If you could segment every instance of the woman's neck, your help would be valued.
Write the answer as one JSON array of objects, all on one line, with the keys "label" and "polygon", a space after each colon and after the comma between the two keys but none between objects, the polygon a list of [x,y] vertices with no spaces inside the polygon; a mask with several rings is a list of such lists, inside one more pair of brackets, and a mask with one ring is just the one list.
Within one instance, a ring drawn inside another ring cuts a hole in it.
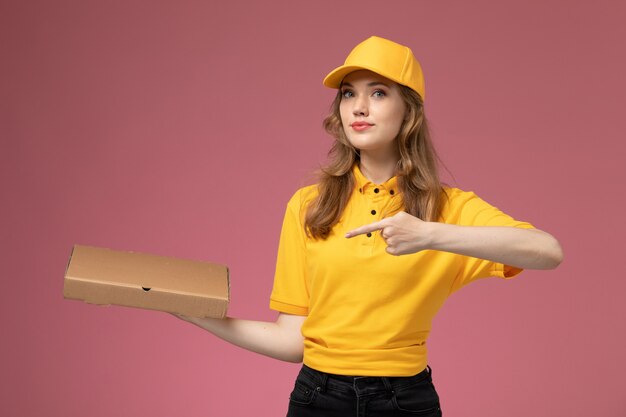
[{"label": "woman's neck", "polygon": [[397,165],[399,158],[395,152],[390,154],[370,153],[361,151],[360,156],[359,168],[364,176],[375,184],[382,184],[391,178],[396,175]]}]

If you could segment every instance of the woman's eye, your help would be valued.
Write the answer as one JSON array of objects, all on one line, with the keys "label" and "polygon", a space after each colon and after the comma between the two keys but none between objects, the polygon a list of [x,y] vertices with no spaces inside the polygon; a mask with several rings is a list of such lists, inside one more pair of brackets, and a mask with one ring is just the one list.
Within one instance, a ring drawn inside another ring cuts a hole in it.
[{"label": "woman's eye", "polygon": [[353,96],[353,93],[351,91],[347,90],[346,90],[342,92],[342,97],[345,98],[349,98]]},{"label": "woman's eye", "polygon": [[372,94],[376,97],[383,97],[385,96],[385,92],[381,90],[377,90]]}]

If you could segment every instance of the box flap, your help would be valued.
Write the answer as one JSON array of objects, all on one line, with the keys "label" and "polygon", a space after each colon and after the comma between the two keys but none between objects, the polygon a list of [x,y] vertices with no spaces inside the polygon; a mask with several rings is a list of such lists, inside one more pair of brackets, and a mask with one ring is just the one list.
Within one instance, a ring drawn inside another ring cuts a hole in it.
[{"label": "box flap", "polygon": [[174,293],[203,296],[229,301],[228,271],[227,266],[208,262],[181,259],[131,251],[127,252],[89,246],[75,245],[70,260],[66,273],[66,278],[97,283],[141,288],[145,291],[156,289]]}]

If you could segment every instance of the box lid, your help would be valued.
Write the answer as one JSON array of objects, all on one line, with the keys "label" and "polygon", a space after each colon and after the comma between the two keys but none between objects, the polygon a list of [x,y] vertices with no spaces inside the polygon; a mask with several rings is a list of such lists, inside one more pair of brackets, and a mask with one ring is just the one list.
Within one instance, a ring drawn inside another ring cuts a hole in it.
[{"label": "box lid", "polygon": [[[64,294],[66,298],[82,299],[89,303],[100,304],[116,304],[163,310],[185,314],[190,312],[184,308],[185,296],[188,305],[194,304],[194,312],[198,311],[199,303],[214,303],[208,310],[215,311],[216,300],[223,311],[196,315],[212,315],[223,316],[230,296],[229,289],[228,268],[224,265],[208,262],[183,259],[129,251],[120,251],[103,248],[79,245],[74,245],[65,277]],[[138,294],[151,292],[152,299]]]}]

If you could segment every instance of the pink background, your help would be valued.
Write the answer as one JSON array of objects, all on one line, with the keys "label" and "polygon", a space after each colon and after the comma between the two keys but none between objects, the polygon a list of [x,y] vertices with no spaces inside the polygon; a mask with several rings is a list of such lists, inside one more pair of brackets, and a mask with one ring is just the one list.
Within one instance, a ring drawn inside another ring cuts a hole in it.
[{"label": "pink background", "polygon": [[323,75],[339,64],[354,45],[374,33],[412,46],[426,73],[426,107],[438,149],[456,181],[446,174],[448,182],[477,194],[505,211],[557,236],[565,249],[565,261],[556,271],[527,271],[514,281],[480,280],[451,297],[433,325],[430,360],[446,416],[472,417],[581,416],[624,416],[625,284],[618,261],[624,257],[624,130],[626,9],[622,1],[342,1],[205,2],[201,1],[1,1],[0,6],[0,160],[2,195],[2,266],[0,371],[1,416],[282,416],[299,366],[245,352],[164,313],[117,307],[99,307],[62,299],[63,274],[72,245],[78,243],[226,263],[231,267],[232,291],[231,316],[273,321],[276,314],[268,309],[278,239],[285,203],[296,188],[311,182],[311,173],[323,159],[331,142],[320,126],[334,92],[321,86]]}]

